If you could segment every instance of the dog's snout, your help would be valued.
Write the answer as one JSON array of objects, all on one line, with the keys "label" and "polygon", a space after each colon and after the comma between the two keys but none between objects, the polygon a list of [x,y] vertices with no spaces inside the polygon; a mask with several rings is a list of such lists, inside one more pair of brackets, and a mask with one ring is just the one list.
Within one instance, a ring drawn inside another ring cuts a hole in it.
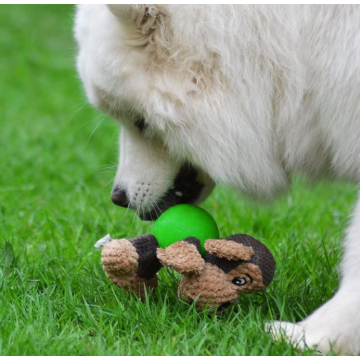
[{"label": "dog's snout", "polygon": [[[191,165],[186,163],[179,168],[175,178],[163,179],[158,180],[152,176],[150,181],[149,176],[136,177],[139,176],[130,170],[126,178],[117,177],[113,189],[111,196],[112,202],[116,205],[132,209],[136,211],[141,220],[148,221],[154,221],[165,211],[171,207],[180,204],[197,204],[198,201],[202,201],[211,191],[214,186],[210,179],[208,178]],[[122,173],[126,173],[123,168]],[[203,191],[206,186],[208,187]]]},{"label": "dog's snout", "polygon": [[129,205],[129,199],[127,195],[125,190],[118,187],[113,190],[111,197],[112,202],[116,205],[123,207],[128,207]]}]

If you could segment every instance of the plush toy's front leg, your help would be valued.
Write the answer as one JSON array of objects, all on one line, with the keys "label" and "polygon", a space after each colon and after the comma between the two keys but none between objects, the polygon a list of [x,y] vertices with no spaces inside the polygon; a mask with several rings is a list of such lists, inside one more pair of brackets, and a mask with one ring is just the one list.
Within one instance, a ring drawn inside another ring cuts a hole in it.
[{"label": "plush toy's front leg", "polygon": [[140,297],[144,300],[145,290],[157,287],[157,273],[162,266],[156,256],[156,251],[158,247],[158,243],[155,237],[151,235],[144,235],[142,236],[128,240],[127,239],[113,240],[105,245],[102,251],[101,259],[105,272],[108,277],[116,286],[121,287],[127,290],[133,290]]}]

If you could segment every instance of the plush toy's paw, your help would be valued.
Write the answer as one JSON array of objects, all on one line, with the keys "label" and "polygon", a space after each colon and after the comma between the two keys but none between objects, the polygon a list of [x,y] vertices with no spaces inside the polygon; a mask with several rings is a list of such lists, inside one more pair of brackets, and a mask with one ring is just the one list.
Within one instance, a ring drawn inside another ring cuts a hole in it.
[{"label": "plush toy's paw", "polygon": [[139,256],[135,248],[131,242],[126,239],[121,239],[119,240],[113,240],[105,245],[102,251],[102,255],[101,260],[107,277],[117,286],[123,288],[128,291],[133,291],[143,300],[145,297],[145,293],[151,289],[157,287],[157,275],[156,275],[150,279],[144,279],[139,277],[136,273],[139,263]]},{"label": "plush toy's paw", "polygon": [[132,281],[136,276],[136,272],[138,265],[139,256],[134,246],[126,239],[121,239],[119,240],[114,240],[104,245],[101,256],[101,261],[107,277],[118,287],[132,287]]},{"label": "plush toy's paw", "polygon": [[106,274],[121,275],[134,275],[136,271],[138,264],[139,256],[134,246],[126,239],[121,239],[119,240],[113,240],[105,245],[102,251],[101,257],[101,261],[103,265]]},{"label": "plush toy's paw", "polygon": [[205,263],[204,259],[202,258],[198,248],[195,244],[185,241],[181,241],[171,245],[164,249],[160,248],[157,249],[157,256],[160,261],[163,265],[167,266],[182,274],[192,272],[196,273],[200,273],[204,269]]}]

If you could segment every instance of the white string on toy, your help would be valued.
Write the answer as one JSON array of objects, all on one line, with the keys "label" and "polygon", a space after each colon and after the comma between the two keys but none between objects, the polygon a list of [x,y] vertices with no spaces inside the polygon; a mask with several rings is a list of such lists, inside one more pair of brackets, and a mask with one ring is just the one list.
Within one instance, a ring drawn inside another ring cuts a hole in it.
[{"label": "white string on toy", "polygon": [[102,247],[106,244],[112,241],[113,240],[109,234],[107,234],[107,235],[96,242],[95,245],[94,245],[97,250],[101,250],[101,246]]}]

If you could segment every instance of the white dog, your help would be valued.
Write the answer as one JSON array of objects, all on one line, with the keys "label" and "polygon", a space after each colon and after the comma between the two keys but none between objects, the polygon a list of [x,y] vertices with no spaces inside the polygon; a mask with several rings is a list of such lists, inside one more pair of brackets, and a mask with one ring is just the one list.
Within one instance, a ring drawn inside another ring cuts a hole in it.
[{"label": "white dog", "polygon": [[[204,200],[216,183],[234,186],[244,193],[262,199],[270,199],[287,189],[291,172],[304,173],[315,179],[326,177],[360,181],[360,6],[305,6],[125,5],[84,5],[77,9],[75,33],[79,46],[78,69],[90,103],[122,122],[120,164],[115,180],[112,198],[115,203],[136,209],[142,218],[154,217],[169,206],[183,202],[195,203]],[[333,298],[299,324],[276,322],[270,324],[269,329],[275,337],[285,332],[291,342],[328,351],[335,343],[335,349],[347,353],[360,353],[360,202],[347,233],[340,288]]]}]

